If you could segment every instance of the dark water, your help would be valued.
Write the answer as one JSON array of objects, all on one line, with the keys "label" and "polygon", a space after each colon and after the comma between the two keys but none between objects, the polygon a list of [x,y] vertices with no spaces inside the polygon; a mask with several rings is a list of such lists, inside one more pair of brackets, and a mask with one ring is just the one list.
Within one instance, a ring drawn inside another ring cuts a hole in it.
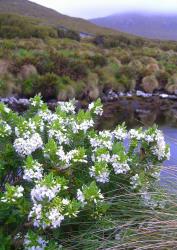
[{"label": "dark water", "polygon": [[157,124],[164,134],[166,143],[170,144],[171,151],[171,155],[170,160],[164,163],[161,172],[161,184],[164,185],[171,186],[177,184],[177,110],[174,106],[174,103],[162,108],[162,105],[159,109],[158,105],[152,108],[149,104],[149,106],[144,103],[139,107],[134,107],[132,102],[127,104],[128,105],[123,105],[119,102],[109,103],[105,104],[104,109],[104,114],[100,122],[99,129],[113,129],[116,125],[123,123],[124,121],[128,129],[142,126],[146,128],[153,125],[153,124]]}]

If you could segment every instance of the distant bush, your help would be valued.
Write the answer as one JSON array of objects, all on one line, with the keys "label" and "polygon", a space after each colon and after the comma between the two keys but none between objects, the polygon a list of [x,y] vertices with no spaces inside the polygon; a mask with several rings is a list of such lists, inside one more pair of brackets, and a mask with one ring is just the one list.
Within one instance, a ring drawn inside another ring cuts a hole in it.
[{"label": "distant bush", "polygon": [[67,38],[72,39],[78,41],[80,41],[80,36],[78,32],[71,30],[63,28],[62,30],[62,28],[58,28],[57,31],[58,37],[61,38]]},{"label": "distant bush", "polygon": [[91,57],[90,58],[93,63],[93,67],[99,66],[102,67],[106,66],[108,64],[108,60],[107,59],[104,55],[97,54]]},{"label": "distant bush", "polygon": [[159,87],[159,83],[157,79],[154,75],[149,75],[151,76],[147,76],[142,79],[142,83],[141,85],[144,91],[152,93],[153,91],[158,89]]},{"label": "distant bush", "polygon": [[47,37],[52,37],[56,38],[58,37],[56,29],[48,26],[43,26],[38,23],[38,21],[31,18],[26,17],[12,14],[0,14],[0,37],[3,38],[17,38],[15,37],[24,38],[29,38],[34,37],[43,39]]},{"label": "distant bush", "polygon": [[106,48],[113,48],[117,47],[126,48],[128,46],[132,46],[141,47],[145,44],[145,40],[141,38],[137,38],[132,36],[133,37],[126,35],[120,35],[122,34],[118,35],[112,36],[114,35],[107,36],[101,35],[103,36],[97,36],[93,39],[93,43],[94,43],[99,46],[102,46]]}]

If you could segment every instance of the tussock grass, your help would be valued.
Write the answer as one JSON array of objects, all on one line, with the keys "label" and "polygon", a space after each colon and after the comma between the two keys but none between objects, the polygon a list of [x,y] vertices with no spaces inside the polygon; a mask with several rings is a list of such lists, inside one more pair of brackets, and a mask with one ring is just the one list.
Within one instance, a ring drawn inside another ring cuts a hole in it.
[{"label": "tussock grass", "polygon": [[77,230],[70,232],[65,231],[67,236],[65,239],[61,239],[61,243],[65,249],[70,249],[72,250],[77,249],[92,250],[96,249],[101,250],[146,250],[166,250],[177,249],[177,173],[177,165],[171,166],[163,166],[160,184],[152,188],[153,192],[148,193],[153,197],[159,197],[163,205],[162,207],[153,208],[149,206],[145,206],[142,201],[143,192],[136,193],[128,192],[124,195],[115,195],[107,200],[110,205],[110,209],[104,218],[89,221],[88,223],[77,222],[74,226]]}]

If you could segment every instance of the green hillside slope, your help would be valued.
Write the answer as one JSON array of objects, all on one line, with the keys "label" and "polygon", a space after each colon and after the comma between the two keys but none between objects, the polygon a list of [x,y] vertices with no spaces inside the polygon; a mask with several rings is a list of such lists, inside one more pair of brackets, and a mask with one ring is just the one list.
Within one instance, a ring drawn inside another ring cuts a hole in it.
[{"label": "green hillside slope", "polygon": [[[10,13],[37,18],[40,19],[42,24],[51,24],[57,26],[63,26],[67,28],[75,30],[75,31],[86,32],[94,34],[113,34],[116,32],[106,28],[102,28],[83,19],[70,17],[57,12],[53,10],[34,3],[27,0],[0,0],[0,13]],[[119,33],[118,31],[117,34]]]}]

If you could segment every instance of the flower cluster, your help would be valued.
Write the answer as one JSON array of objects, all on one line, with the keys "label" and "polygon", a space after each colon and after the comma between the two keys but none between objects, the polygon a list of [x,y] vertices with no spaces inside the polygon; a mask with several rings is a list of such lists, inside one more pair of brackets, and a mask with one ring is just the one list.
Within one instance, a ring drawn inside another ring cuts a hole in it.
[{"label": "flower cluster", "polygon": [[10,125],[5,121],[0,121],[0,137],[3,138],[11,135],[12,134],[12,130]]},{"label": "flower cluster", "polygon": [[154,139],[156,143],[156,144],[153,148],[153,154],[156,155],[159,161],[164,159],[166,157],[168,160],[170,157],[170,153],[168,149],[166,148],[166,144],[164,138],[164,137],[161,131],[157,131],[157,132]]},{"label": "flower cluster", "polygon": [[34,160],[30,157],[28,157],[26,161],[25,167],[24,165],[23,168],[24,170],[23,179],[29,181],[29,182],[33,181],[37,181],[42,179],[43,175],[43,171],[42,164],[41,164],[35,160]]},{"label": "flower cluster", "polygon": [[59,105],[61,110],[64,112],[68,113],[75,114],[75,108],[76,110],[75,104],[75,100],[73,100],[69,102],[58,102]]},{"label": "flower cluster", "polygon": [[136,174],[136,175],[131,177],[131,179],[130,183],[132,187],[132,189],[136,189],[137,187],[141,186],[141,182],[140,178],[138,174]]},{"label": "flower cluster", "polygon": [[100,189],[96,186],[95,182],[92,182],[91,184],[87,186],[85,184],[82,188],[82,190],[80,189],[77,190],[77,199],[84,205],[90,202],[94,201],[95,205],[98,201],[102,201],[104,198],[104,197],[101,193]]},{"label": "flower cluster", "polygon": [[1,198],[1,202],[6,203],[13,203],[17,201],[18,200],[23,197],[24,189],[22,186],[11,186],[7,184],[6,187],[6,192],[5,192],[3,197]]},{"label": "flower cluster", "polygon": [[37,235],[32,232],[29,232],[29,233],[25,235],[24,242],[24,249],[27,250],[45,250],[47,246],[48,242],[43,239],[42,237]]},{"label": "flower cluster", "polygon": [[56,185],[50,188],[49,189],[46,185],[38,184],[31,190],[31,198],[33,202],[39,201],[43,201],[44,199],[48,199],[49,201],[53,199],[60,190],[61,188],[60,184],[56,184]]},{"label": "flower cluster", "polygon": [[105,164],[101,162],[102,163],[96,163],[94,167],[93,165],[90,169],[90,175],[91,177],[95,177],[96,181],[99,182],[104,183],[109,182],[109,174],[110,174],[108,169],[107,164]]},{"label": "flower cluster", "polygon": [[79,149],[72,150],[66,153],[63,148],[62,146],[60,147],[59,147],[56,153],[56,155],[57,155],[59,159],[62,163],[63,168],[67,168],[71,166],[72,163],[80,162],[81,163],[87,163],[87,159],[86,158],[87,156],[85,154],[85,150],[81,148]]},{"label": "flower cluster", "polygon": [[89,105],[88,110],[92,112],[94,113],[92,114],[99,115],[101,116],[103,113],[103,108],[101,103],[99,99],[97,102],[93,102],[90,104]]},{"label": "flower cluster", "polygon": [[38,149],[41,149],[43,145],[43,142],[41,136],[37,133],[36,133],[31,136],[31,137],[27,139],[21,138],[17,138],[14,142],[14,146],[15,150],[20,156],[24,157],[30,155]]}]

